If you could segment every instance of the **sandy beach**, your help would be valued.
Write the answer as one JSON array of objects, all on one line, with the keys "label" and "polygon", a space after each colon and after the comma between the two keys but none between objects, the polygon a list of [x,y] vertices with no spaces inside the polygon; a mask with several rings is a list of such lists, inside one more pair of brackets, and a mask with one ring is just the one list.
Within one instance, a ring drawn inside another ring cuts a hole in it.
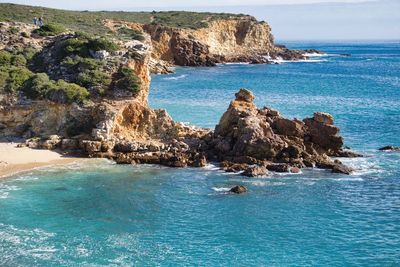
[{"label": "sandy beach", "polygon": [[20,172],[30,170],[34,168],[63,164],[74,162],[77,158],[65,156],[61,154],[54,151],[44,150],[40,150],[32,149],[25,147],[17,147],[18,143],[8,142],[10,143],[4,142],[6,143],[0,143],[0,178],[4,177]]}]

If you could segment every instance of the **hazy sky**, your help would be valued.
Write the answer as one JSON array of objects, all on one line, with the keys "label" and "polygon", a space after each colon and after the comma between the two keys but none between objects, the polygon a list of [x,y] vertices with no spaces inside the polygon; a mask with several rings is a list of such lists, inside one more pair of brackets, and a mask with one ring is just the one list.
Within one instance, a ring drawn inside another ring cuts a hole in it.
[{"label": "hazy sky", "polygon": [[10,0],[6,1],[0,0],[0,2],[10,2],[29,5],[37,5],[49,7],[79,10],[123,10],[127,11],[150,10],[180,10],[226,12],[251,14],[258,19],[267,21],[271,26],[276,39],[281,40],[367,40],[383,39],[400,40],[400,0],[270,0],[203,0],[199,1],[179,0],[97,0],[93,1],[73,0],[28,0],[24,1],[18,0],[14,1]]}]

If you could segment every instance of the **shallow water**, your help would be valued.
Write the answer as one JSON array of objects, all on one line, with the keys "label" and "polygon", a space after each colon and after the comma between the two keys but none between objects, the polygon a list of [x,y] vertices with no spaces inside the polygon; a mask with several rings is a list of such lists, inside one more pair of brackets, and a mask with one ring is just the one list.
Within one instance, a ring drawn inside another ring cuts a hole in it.
[{"label": "shallow water", "polygon": [[[399,43],[363,44],[310,44],[288,43],[292,47],[315,47],[327,52],[329,56],[314,58],[313,62],[291,63],[276,65],[226,65],[213,68],[179,68],[175,74],[153,77],[150,99],[151,106],[166,108],[175,119],[206,127],[214,126],[240,86],[250,88],[256,94],[258,106],[266,105],[280,110],[285,116],[302,118],[316,111],[332,112],[348,146],[369,156],[364,158],[344,160],[357,169],[354,175],[331,174],[327,171],[306,169],[300,174],[276,174],[271,178],[251,179],[219,171],[212,165],[199,169],[174,169],[157,166],[118,166],[106,160],[95,160],[54,168],[46,168],[0,180],[0,266],[156,266],[196,265],[217,266],[400,266],[400,153],[379,152],[375,149],[385,145],[400,145],[400,47]],[[236,183],[248,186],[249,192],[242,195],[227,195],[227,190]],[[351,57],[337,56],[341,53],[352,53]]]}]

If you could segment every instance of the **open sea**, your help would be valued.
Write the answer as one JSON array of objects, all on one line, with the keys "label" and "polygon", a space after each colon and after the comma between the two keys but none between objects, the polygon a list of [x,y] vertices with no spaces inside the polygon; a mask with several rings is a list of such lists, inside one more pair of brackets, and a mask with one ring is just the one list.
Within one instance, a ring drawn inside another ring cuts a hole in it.
[{"label": "open sea", "polygon": [[[210,68],[177,68],[174,74],[153,76],[150,95],[150,105],[155,108],[165,108],[175,120],[205,127],[214,127],[240,87],[251,89],[256,95],[256,105],[276,108],[285,116],[291,118],[312,116],[314,111],[325,111],[333,115],[347,146],[368,156],[363,158],[342,160],[357,170],[353,175],[332,174],[328,171],[306,169],[300,174],[276,174],[269,178],[247,178],[223,172],[211,164],[205,168],[176,169],[157,166],[118,166],[107,160],[98,159],[57,167],[39,169],[0,180],[0,266],[261,266],[400,266],[400,152],[378,152],[378,148],[387,145],[400,146],[400,42],[366,43],[291,43],[285,43],[291,48],[316,48],[328,54],[303,62],[268,65],[228,64]],[[241,195],[228,195],[227,190],[237,184],[246,185],[250,191]]]}]

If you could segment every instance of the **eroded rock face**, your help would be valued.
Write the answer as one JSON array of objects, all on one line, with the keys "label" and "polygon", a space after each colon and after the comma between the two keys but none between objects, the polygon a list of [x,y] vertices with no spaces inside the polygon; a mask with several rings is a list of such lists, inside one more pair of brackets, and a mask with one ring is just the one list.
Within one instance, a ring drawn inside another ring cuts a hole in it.
[{"label": "eroded rock face", "polygon": [[[279,112],[267,108],[259,109],[253,104],[254,96],[247,89],[242,89],[235,95],[236,99],[232,101],[228,109],[223,115],[215,129],[213,138],[211,142],[212,152],[218,160],[232,162],[240,165],[231,164],[224,169],[231,170],[234,165],[236,171],[241,170],[247,171],[247,165],[256,163],[260,166],[265,166],[268,170],[280,172],[288,172],[292,169],[297,173],[299,168],[318,166],[333,169],[337,172],[350,173],[350,169],[334,163],[328,156],[356,156],[355,153],[346,152],[342,151],[343,139],[339,134],[339,129],[333,125],[333,118],[330,114],[322,113],[315,113],[313,118],[308,118],[301,121],[296,119],[292,120],[281,117]],[[245,162],[242,161],[245,156]]]},{"label": "eroded rock face", "polygon": [[[142,31],[150,37],[152,44],[152,57],[155,61],[184,66],[212,66],[217,63],[228,62],[248,62],[254,64],[264,64],[273,63],[269,59],[299,60],[307,58],[304,51],[291,50],[283,46],[275,45],[270,26],[264,22],[259,22],[253,17],[248,16],[246,17],[207,21],[208,27],[197,29],[190,29],[176,28],[155,24],[144,24],[112,21],[107,19],[104,24],[112,30],[114,30],[122,23],[133,29]],[[164,71],[158,68],[154,68],[155,72]]]}]

